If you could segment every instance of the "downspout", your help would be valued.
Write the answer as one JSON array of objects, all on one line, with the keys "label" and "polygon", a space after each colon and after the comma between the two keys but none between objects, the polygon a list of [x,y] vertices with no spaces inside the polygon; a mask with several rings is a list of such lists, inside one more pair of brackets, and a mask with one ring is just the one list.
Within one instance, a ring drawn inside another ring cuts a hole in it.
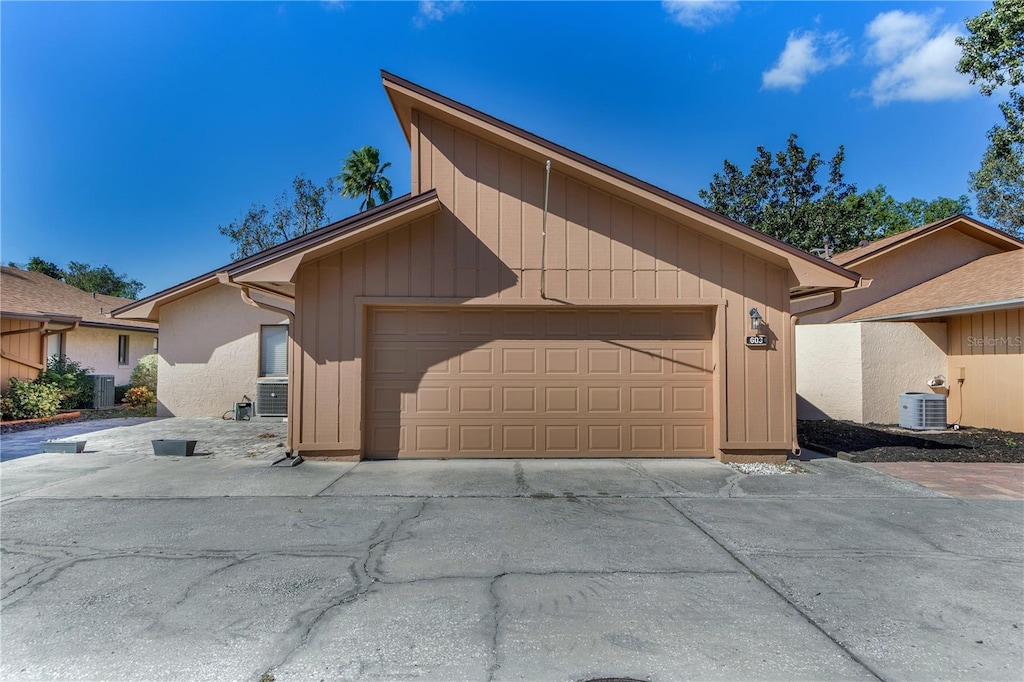
[{"label": "downspout", "polygon": [[281,293],[252,284],[243,284],[233,281],[228,274],[222,272],[217,275],[218,281],[222,284],[236,288],[240,290],[242,300],[249,305],[273,312],[282,314],[288,317],[290,323],[294,323],[294,312],[265,302],[257,301],[251,298],[250,291],[254,291],[278,298],[295,300],[293,298]]},{"label": "downspout", "polygon": [[43,338],[47,337],[51,335],[65,333],[77,330],[79,327],[79,322],[75,321],[71,326],[66,328],[60,329],[54,329],[46,330],[42,331],[41,335]]},{"label": "downspout", "polygon": [[541,261],[540,284],[540,297],[547,300],[546,293],[546,223],[548,213],[549,197],[551,161],[546,159],[545,168],[545,185],[544,204],[542,218],[542,250]]},{"label": "downspout", "polygon": [[797,380],[796,373],[796,325],[801,317],[808,314],[826,312],[841,306],[843,290],[839,289],[833,291],[833,300],[827,305],[807,310],[791,316],[791,331],[792,341],[790,345],[792,356],[790,364],[791,382],[793,388],[791,401],[793,434],[792,443],[793,453],[798,456],[802,453],[798,440],[797,397],[796,384]]},{"label": "downspout", "polygon": [[[222,273],[217,274],[218,280],[221,284],[238,288],[242,299],[248,305],[286,316],[289,321],[289,342],[288,346],[289,392],[293,391],[295,384],[293,376],[294,368],[293,345],[290,340],[294,329],[294,312],[272,304],[255,300],[250,296],[250,291],[255,291],[278,298],[290,298],[286,295],[251,284],[242,284],[232,281],[227,273]],[[290,394],[288,402],[288,424],[286,440],[286,453],[290,456],[294,451],[294,445],[292,436],[295,422],[291,413],[294,402]]]},{"label": "downspout", "polygon": [[238,285],[243,301],[252,306],[287,316],[290,324],[294,324],[294,313],[286,309],[264,302],[257,301],[251,298],[249,291],[254,290],[263,293],[273,294],[274,293],[260,288],[247,285]]}]

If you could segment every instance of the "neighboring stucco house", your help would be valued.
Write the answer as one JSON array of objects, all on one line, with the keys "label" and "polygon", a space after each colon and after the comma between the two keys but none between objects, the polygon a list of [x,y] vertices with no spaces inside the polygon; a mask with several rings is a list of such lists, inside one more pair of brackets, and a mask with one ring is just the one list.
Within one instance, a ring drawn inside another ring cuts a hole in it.
[{"label": "neighboring stucco house", "polygon": [[[258,416],[287,416],[288,333],[293,304],[252,291],[251,305],[244,301],[238,288],[221,284],[215,270],[119,309],[116,316],[120,319],[146,319],[160,322],[160,348],[158,356],[158,416],[222,416],[232,410],[236,402],[254,401]],[[254,304],[263,298],[271,309],[260,309]],[[251,262],[251,258],[235,262],[236,267]]]},{"label": "neighboring stucco house", "polygon": [[3,266],[0,275],[0,339],[2,343],[2,358],[0,362],[0,387],[6,393],[11,376],[26,381],[34,380],[50,356],[63,356],[80,363],[97,374],[114,375],[116,385],[127,384],[132,370],[142,356],[156,352],[157,324],[145,321],[112,319],[107,315],[115,308],[132,302],[128,299],[90,293],[56,280],[41,273]]},{"label": "neighboring stucco house", "polygon": [[[949,423],[1024,432],[1024,242],[966,216],[955,216],[835,255],[831,261],[859,272],[871,286],[842,293],[841,302],[835,309],[800,316],[797,331],[797,365],[798,417],[805,419],[837,418],[866,423],[898,423],[898,395],[904,392],[935,392],[949,395],[947,414]],[[938,376],[945,380],[941,386],[930,386]]]},{"label": "neighboring stucco house", "polygon": [[[289,449],[304,455],[351,459],[410,457],[715,457],[727,461],[782,461],[795,446],[794,332],[790,317],[790,300],[857,286],[858,275],[784,244],[672,194],[386,72],[383,83],[411,148],[411,194],[308,234],[118,310],[117,317],[161,321],[160,391],[197,394],[214,390],[220,339],[238,335],[218,327],[185,343],[182,326],[227,319],[223,311],[247,298],[279,320],[292,314],[288,375]],[[757,335],[751,331],[753,308],[766,324]],[[179,371],[182,356],[207,368]],[[251,371],[258,354],[243,359]]]}]

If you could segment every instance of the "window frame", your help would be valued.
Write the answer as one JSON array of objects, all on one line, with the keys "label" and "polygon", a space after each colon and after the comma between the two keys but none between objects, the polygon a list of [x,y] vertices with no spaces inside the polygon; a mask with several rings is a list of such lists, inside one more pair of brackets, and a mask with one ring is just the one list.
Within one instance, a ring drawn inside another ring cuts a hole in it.
[{"label": "window frame", "polygon": [[45,355],[44,362],[48,362],[53,355],[50,352],[50,338],[57,337],[58,352],[55,354],[62,359],[66,358],[66,335],[63,331],[59,333],[47,335],[44,339],[44,353]]},{"label": "window frame", "polygon": [[118,342],[117,359],[119,368],[120,367],[130,366],[130,335],[126,334],[118,334]]},{"label": "window frame", "polygon": [[[287,378],[289,374],[288,344],[290,339],[290,325],[286,323],[282,324],[260,324],[258,343],[258,359],[257,374],[258,378]],[[265,365],[265,334],[268,329],[283,329],[285,334],[284,339],[284,361],[285,367],[283,374],[270,374],[264,373]]]}]

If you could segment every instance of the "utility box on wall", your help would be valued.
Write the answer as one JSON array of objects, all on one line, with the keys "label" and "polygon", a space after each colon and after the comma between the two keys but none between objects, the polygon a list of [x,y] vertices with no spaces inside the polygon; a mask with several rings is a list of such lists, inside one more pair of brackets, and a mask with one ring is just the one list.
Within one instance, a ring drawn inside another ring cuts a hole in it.
[{"label": "utility box on wall", "polygon": [[107,409],[115,407],[115,379],[114,375],[88,375],[93,382],[93,397],[91,403],[91,409]]}]

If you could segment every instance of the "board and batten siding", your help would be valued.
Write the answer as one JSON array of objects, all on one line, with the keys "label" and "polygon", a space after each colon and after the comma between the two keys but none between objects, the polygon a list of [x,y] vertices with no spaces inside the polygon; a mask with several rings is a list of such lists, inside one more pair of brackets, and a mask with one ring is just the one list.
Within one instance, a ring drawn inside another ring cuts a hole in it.
[{"label": "board and batten siding", "polygon": [[0,339],[2,346],[3,356],[0,360],[0,391],[7,393],[10,378],[16,378],[22,381],[33,381],[45,363],[44,348],[42,337],[42,323],[30,320],[4,319],[0,323],[2,327]]},{"label": "board and batten siding", "polygon": [[[717,305],[715,329],[717,431],[716,450],[783,451],[792,446],[792,344],[786,271],[671,220],[552,170],[550,184],[545,282],[547,300],[540,298],[544,166],[414,111],[412,137],[414,194],[434,188],[444,209],[440,213],[301,266],[298,272],[293,350],[299,360],[293,373],[291,436],[294,449],[362,455],[364,311],[366,305],[422,303],[495,306],[608,305]],[[751,307],[757,307],[767,323],[770,350],[745,347]]]},{"label": "board and batten siding", "polygon": [[[948,374],[950,389],[947,417],[951,422],[957,419],[962,402],[962,415],[959,422],[963,425],[1024,432],[1024,308],[951,317],[947,318],[948,342]],[[964,381],[962,386],[958,385],[962,368]]]}]

